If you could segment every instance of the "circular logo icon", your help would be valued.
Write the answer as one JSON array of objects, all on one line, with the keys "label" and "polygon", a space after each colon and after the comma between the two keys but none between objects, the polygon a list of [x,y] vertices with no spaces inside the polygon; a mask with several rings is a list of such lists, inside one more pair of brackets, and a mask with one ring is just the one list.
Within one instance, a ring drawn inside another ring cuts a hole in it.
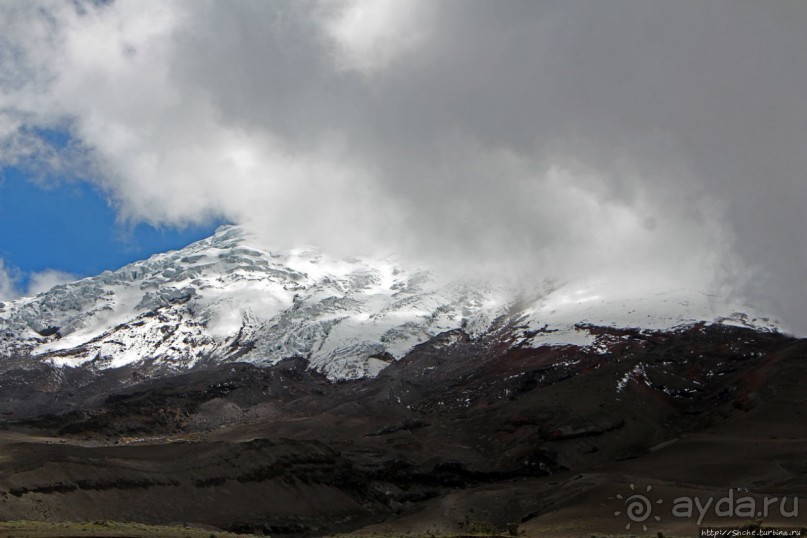
[{"label": "circular logo icon", "polygon": [[662,518],[657,515],[653,515],[653,508],[655,504],[660,504],[664,501],[661,498],[654,501],[649,497],[653,487],[649,485],[645,488],[645,493],[636,493],[636,486],[632,482],[629,487],[632,493],[626,497],[621,494],[616,495],[617,499],[623,501],[623,509],[614,512],[615,517],[619,517],[624,513],[628,520],[625,529],[630,531],[632,524],[641,524],[642,530],[648,531],[647,522],[651,518],[657,522]]}]

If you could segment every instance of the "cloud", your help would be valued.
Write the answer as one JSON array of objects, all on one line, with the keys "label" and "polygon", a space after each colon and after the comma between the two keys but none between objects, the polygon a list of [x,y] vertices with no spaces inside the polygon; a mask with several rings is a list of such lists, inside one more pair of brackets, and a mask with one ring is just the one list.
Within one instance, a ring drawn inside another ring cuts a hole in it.
[{"label": "cloud", "polygon": [[[344,253],[384,250],[440,262],[454,269],[568,278],[596,273],[619,275],[628,282],[644,281],[741,295],[783,316],[796,330],[807,330],[805,203],[807,199],[807,110],[804,105],[807,6],[798,3],[617,1],[606,3],[577,2],[385,1],[335,0],[298,2],[11,2],[0,7],[4,32],[0,42],[0,163],[33,162],[42,153],[48,166],[75,169],[108,192],[125,221],[180,225],[220,217],[252,226],[277,248],[308,241]],[[37,147],[35,128],[67,128],[75,142],[69,152]]]},{"label": "cloud", "polygon": [[48,269],[40,272],[32,273],[29,277],[28,284],[24,296],[33,296],[47,291],[56,286],[77,280],[77,276],[63,271],[52,269]]},{"label": "cloud", "polygon": [[25,296],[33,296],[49,290],[55,286],[73,281],[77,279],[76,275],[53,269],[46,269],[42,271],[28,274],[27,284],[23,284],[23,273],[17,269],[7,266],[4,260],[0,259],[0,301],[10,301]]},{"label": "cloud", "polygon": [[337,49],[334,58],[338,66],[368,74],[378,70],[388,68],[402,56],[415,53],[426,41],[431,29],[432,3],[422,0],[338,0],[319,3],[321,20],[326,35],[332,39]]},{"label": "cloud", "polygon": [[15,288],[15,284],[16,280],[6,267],[4,261],[0,259],[0,301],[7,301],[16,298],[17,294]]}]

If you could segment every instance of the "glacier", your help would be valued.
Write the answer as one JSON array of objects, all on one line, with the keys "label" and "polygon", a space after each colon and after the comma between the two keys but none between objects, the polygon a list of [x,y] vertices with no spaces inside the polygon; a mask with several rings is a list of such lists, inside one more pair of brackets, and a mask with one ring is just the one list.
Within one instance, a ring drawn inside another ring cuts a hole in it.
[{"label": "glacier", "polygon": [[254,235],[240,226],[221,226],[214,235],[176,251],[158,254],[116,270],[55,287],[45,293],[0,304],[0,356],[31,356],[61,367],[113,368],[147,363],[171,370],[187,369],[206,362],[242,361],[268,365],[293,356],[308,358],[310,366],[334,381],[376,376],[388,364],[403,357],[415,346],[449,330],[461,329],[473,338],[507,327],[508,343],[535,346],[571,345],[606,350],[606,338],[590,327],[599,326],[663,329],[700,322],[742,325],[764,330],[778,330],[778,324],[743,305],[730,304],[715,295],[695,290],[658,290],[627,289],[603,279],[559,283],[546,280],[535,283],[529,289],[484,279],[444,279],[426,267],[402,263],[393,257],[338,259],[314,247],[277,251],[260,247]]}]

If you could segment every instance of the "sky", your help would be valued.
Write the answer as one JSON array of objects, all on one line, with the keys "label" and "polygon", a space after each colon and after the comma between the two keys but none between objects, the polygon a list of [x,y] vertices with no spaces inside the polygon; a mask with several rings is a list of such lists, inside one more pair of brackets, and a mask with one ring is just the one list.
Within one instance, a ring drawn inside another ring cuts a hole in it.
[{"label": "sky", "polygon": [[[355,255],[381,251],[438,265],[450,271],[568,280],[602,276],[649,289],[687,288],[740,299],[774,315],[795,332],[807,333],[807,177],[807,62],[807,3],[799,0],[765,2],[734,0],[485,1],[481,0],[91,1],[0,1],[0,164],[3,168],[0,293],[18,294],[38,275],[86,274],[206,233],[223,221],[253,229],[273,249],[313,243],[336,254]],[[42,243],[46,231],[30,222],[34,211],[63,226],[74,208],[91,217],[74,223],[63,255],[31,261],[13,245]],[[101,221],[106,235],[93,240]]]},{"label": "sky", "polygon": [[[155,253],[179,248],[214,233],[216,227],[227,222],[214,219],[202,225],[158,226],[135,222],[123,223],[117,219],[114,202],[96,186],[67,171],[52,176],[27,166],[5,165],[0,170],[0,299],[39,293],[56,285],[117,268]],[[63,150],[70,142],[70,134],[63,130],[37,130],[37,136],[57,152]]]},{"label": "sky", "polygon": [[104,194],[91,184],[82,182],[41,185],[31,181],[24,171],[10,167],[3,170],[0,186],[0,255],[4,275],[0,281],[0,288],[9,297],[21,294],[32,295],[48,289],[55,285],[116,268],[158,252],[179,248],[211,234],[221,222],[180,228],[170,227],[157,227],[141,224],[123,226],[116,221],[115,211]]}]

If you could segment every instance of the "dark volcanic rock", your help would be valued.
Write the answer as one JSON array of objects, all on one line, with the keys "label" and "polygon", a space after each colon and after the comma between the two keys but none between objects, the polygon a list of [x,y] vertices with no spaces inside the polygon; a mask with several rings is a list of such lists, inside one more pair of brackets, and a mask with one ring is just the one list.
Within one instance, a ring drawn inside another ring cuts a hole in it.
[{"label": "dark volcanic rock", "polygon": [[[322,534],[387,522],[391,529],[417,531],[425,518],[441,514],[441,529],[459,532],[490,527],[490,532],[503,532],[512,521],[535,525],[550,513],[586,503],[587,495],[632,472],[674,482],[662,469],[674,469],[690,485],[708,476],[708,487],[729,487],[743,481],[744,462],[723,474],[696,473],[697,445],[688,455],[667,456],[705,432],[719,431],[729,445],[746,422],[762,434],[807,439],[798,381],[805,376],[807,343],[778,334],[731,327],[698,325],[671,332],[614,331],[614,345],[606,352],[570,347],[534,349],[509,345],[509,327],[477,341],[456,330],[416,347],[406,358],[389,366],[375,379],[334,384],[308,369],[304,359],[291,359],[267,368],[235,363],[201,368],[183,374],[155,379],[132,376],[132,371],[105,371],[80,379],[78,391],[65,380],[78,374],[20,362],[6,370],[0,380],[13,396],[5,398],[6,430],[0,433],[7,457],[0,462],[0,519],[120,519],[150,522],[194,521],[236,531],[276,534]],[[768,450],[779,471],[754,471],[757,485],[797,488],[807,482],[807,470],[786,454],[799,453],[769,441]],[[53,414],[56,401],[69,402],[73,410]],[[642,466],[661,457],[674,458],[658,468]],[[445,503],[464,511],[447,520]],[[480,515],[487,505],[497,506],[497,512]],[[48,390],[25,392],[26,383]],[[753,461],[766,457],[762,448]],[[38,408],[49,411],[32,418]]]}]

